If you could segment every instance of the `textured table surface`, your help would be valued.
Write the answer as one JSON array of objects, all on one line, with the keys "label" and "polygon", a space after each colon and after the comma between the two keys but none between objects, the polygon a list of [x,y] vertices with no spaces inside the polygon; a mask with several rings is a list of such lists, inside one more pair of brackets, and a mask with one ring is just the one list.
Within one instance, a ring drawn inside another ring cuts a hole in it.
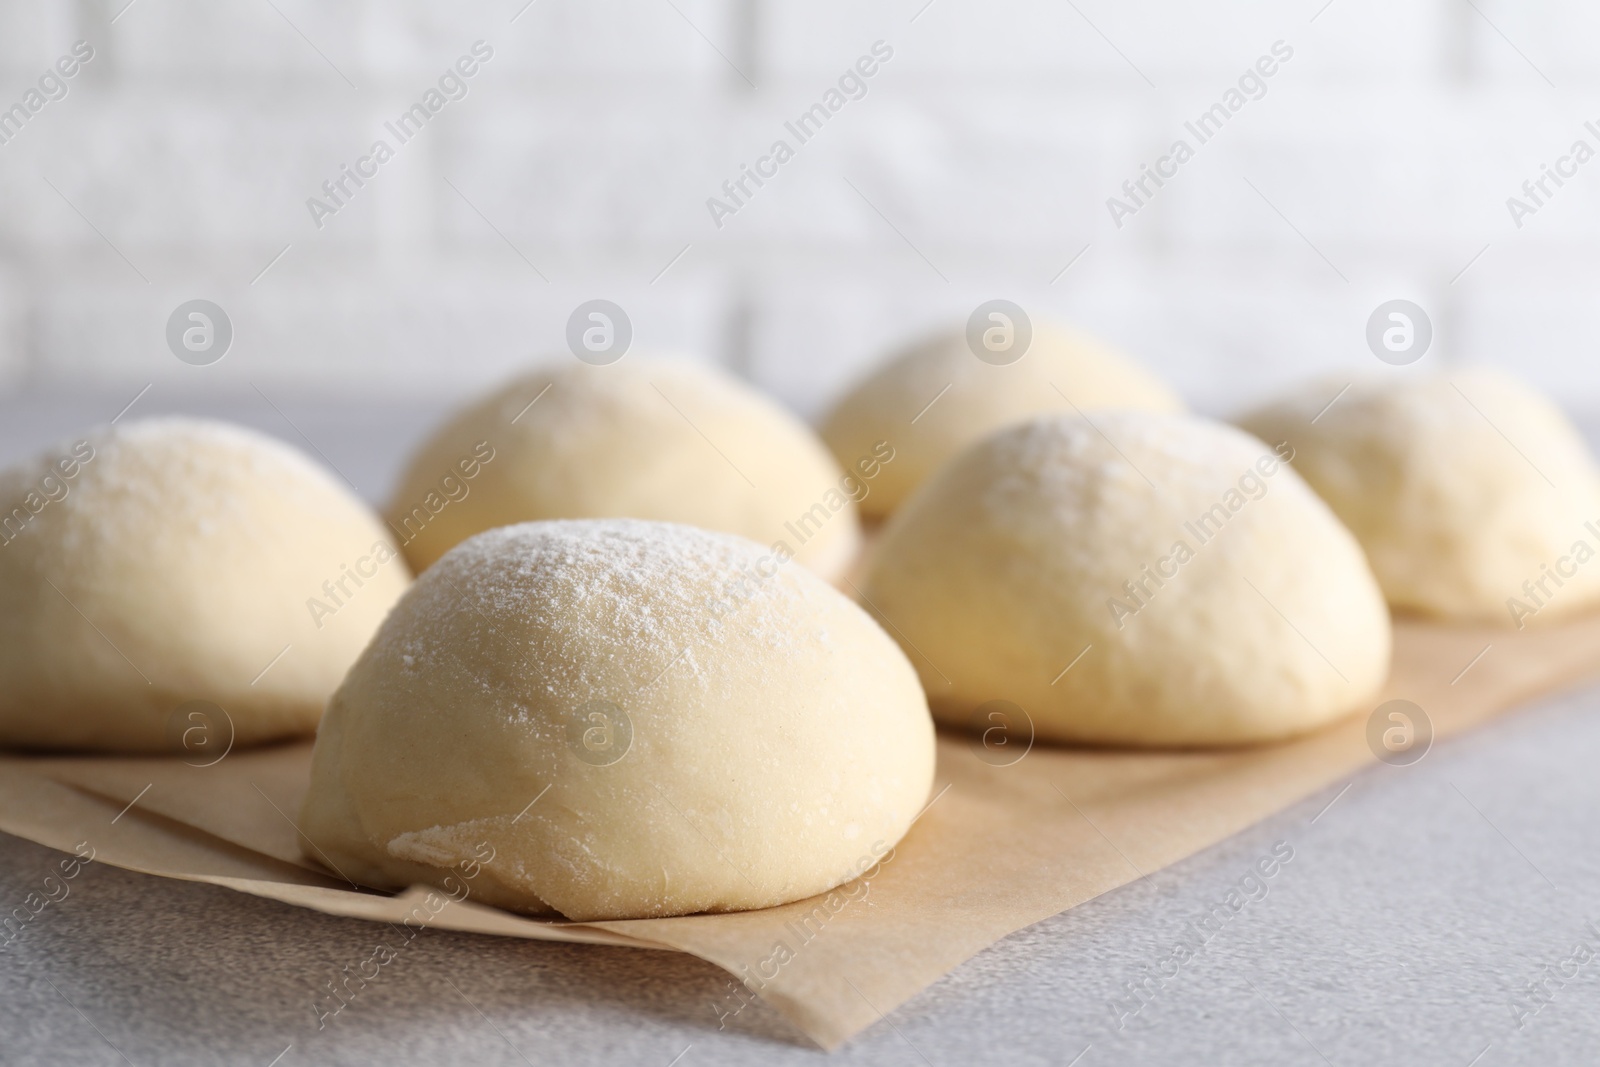
[{"label": "textured table surface", "polygon": [[[718,1022],[729,979],[714,966],[677,954],[506,940],[427,930],[320,1031],[313,1005],[317,985],[372,952],[375,928],[213,888],[91,864],[0,953],[0,1064],[19,1064],[593,1064],[694,1065],[768,1063],[911,1064],[1425,1064],[1594,1063],[1600,1048],[1600,854],[1594,832],[1600,801],[1600,687],[1539,703],[1437,747],[1412,768],[1376,767],[1186,861],[1002,940],[828,1057],[760,1003]],[[385,492],[397,463],[434,415],[392,405],[357,417],[341,406],[278,402],[299,432],[259,399],[186,405],[147,397],[142,406],[219,411],[320,451],[370,496]],[[0,405],[0,462],[115,413],[127,398],[79,398]],[[1203,910],[1224,898],[1281,841],[1294,856],[1175,976],[1164,962]],[[0,911],[15,908],[53,872],[61,854],[0,834]],[[1131,999],[1127,983],[1143,983],[1144,999]]]}]

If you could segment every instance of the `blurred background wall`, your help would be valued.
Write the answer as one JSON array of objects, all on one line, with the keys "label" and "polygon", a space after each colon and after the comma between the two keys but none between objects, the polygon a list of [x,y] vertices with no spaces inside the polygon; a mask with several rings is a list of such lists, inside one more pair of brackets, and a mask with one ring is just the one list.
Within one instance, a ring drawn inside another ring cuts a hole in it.
[{"label": "blurred background wall", "polygon": [[[1103,335],[1153,365],[1204,410],[1228,412],[1309,374],[1377,367],[1364,339],[1367,317],[1385,299],[1408,297],[1429,311],[1437,335],[1425,363],[1490,361],[1529,377],[1581,412],[1600,405],[1593,309],[1600,271],[1596,160],[1515,219],[1506,202],[1583,139],[1600,150],[1600,12],[1593,4],[1463,0],[581,0],[428,3],[412,0],[8,0],[0,5],[0,109],[17,104],[82,39],[95,55],[0,147],[0,389],[25,394],[266,391],[347,399],[467,393],[564,346],[565,320],[579,302],[603,296],[628,310],[638,349],[681,349],[725,365],[811,415],[887,349],[1000,296]],[[234,323],[234,347],[220,363],[196,368],[176,361],[163,340],[168,314],[196,296],[220,303]],[[480,40],[493,56],[403,145],[386,128]],[[881,41],[893,56],[803,145],[786,129]],[[1293,52],[1204,145],[1185,129],[1278,44]],[[1118,227],[1106,203],[1182,137],[1195,153]],[[706,203],[782,137],[796,153],[718,225]],[[306,202],[384,138],[395,152],[333,215],[315,219]]]}]

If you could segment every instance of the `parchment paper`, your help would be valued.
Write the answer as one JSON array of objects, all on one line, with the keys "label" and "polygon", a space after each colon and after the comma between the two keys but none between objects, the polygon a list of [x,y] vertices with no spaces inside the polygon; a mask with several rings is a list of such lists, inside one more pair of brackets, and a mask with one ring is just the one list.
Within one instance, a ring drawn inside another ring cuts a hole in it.
[{"label": "parchment paper", "polygon": [[[394,897],[354,888],[302,858],[300,836],[292,820],[308,781],[310,744],[230,753],[213,767],[192,767],[178,759],[0,757],[0,830],[65,851],[87,841],[100,862],[167,877],[206,882],[338,916],[519,937],[690,952],[728,970],[826,1049],[837,1047],[980,950],[1012,932],[1193,854],[1376,761],[1366,739],[1367,716],[1363,713],[1293,743],[1217,753],[1137,753],[1035,746],[1013,766],[993,766],[961,735],[941,735],[935,798],[897,849],[863,880],[828,896],[757,912],[579,924],[530,920],[465,900],[450,903],[420,887]],[[1600,616],[1556,628],[1513,632],[1397,623],[1395,664],[1384,697],[1412,700],[1426,712],[1439,738],[1600,671]],[[719,1011],[734,1012],[748,995],[732,982]]]}]

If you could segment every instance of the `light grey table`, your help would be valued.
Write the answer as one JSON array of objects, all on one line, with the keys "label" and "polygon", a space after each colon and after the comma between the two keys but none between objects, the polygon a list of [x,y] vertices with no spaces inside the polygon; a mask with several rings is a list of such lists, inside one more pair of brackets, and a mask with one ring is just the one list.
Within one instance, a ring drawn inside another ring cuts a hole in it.
[{"label": "light grey table", "polygon": [[[715,1008],[727,985],[717,968],[678,954],[529,942],[429,931],[320,1032],[312,1006],[316,984],[372,949],[375,928],[206,886],[161,880],[92,863],[0,956],[0,1064],[551,1064],[731,1065],[756,1063],[921,1064],[1317,1064],[1420,1063],[1453,1067],[1600,1062],[1600,910],[1600,687],[1553,699],[1437,747],[1415,767],[1373,769],[1185,862],[1002,940],[828,1057],[759,1003],[719,1026]],[[383,493],[404,453],[437,415],[424,407],[363,409],[274,398],[287,416],[364,492]],[[1127,985],[1155,972],[1193,920],[1280,841],[1295,855],[1174,979],[1147,983],[1148,1000],[1118,1028],[1113,1001],[1130,1004]],[[0,462],[115,413],[126,398],[75,397],[0,404]],[[0,908],[8,912],[41,884],[61,854],[0,834]],[[305,444],[268,405],[253,397],[187,406],[226,415]],[[1567,962],[1581,942],[1597,954],[1585,965]],[[140,413],[186,406],[149,396]]]}]

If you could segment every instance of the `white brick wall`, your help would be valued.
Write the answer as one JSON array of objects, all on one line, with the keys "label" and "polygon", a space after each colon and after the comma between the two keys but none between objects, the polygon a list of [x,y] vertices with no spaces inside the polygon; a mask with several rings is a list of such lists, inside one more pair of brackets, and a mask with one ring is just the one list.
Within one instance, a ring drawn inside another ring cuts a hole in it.
[{"label": "white brick wall", "polygon": [[[810,414],[888,349],[1000,295],[1107,335],[1167,374],[1203,409],[1229,411],[1308,375],[1372,367],[1362,328],[1375,304],[1403,294],[1434,312],[1437,361],[1491,360],[1530,376],[1577,409],[1600,408],[1591,296],[1600,284],[1600,160],[1587,167],[1518,230],[1504,201],[1557,156],[1600,114],[1599,14],[1575,0],[1530,5],[1504,0],[1136,0],[995,0],[520,0],[213,3],[203,0],[0,0],[0,108],[11,106],[80,37],[97,56],[0,154],[0,389],[242,388],[248,380],[287,388],[430,393],[469,391],[563,347],[563,322],[578,301],[604,295],[630,310],[639,348],[675,348],[726,363]],[[304,202],[357,157],[478,38],[493,45],[495,57],[320,230]],[[1116,229],[1104,204],[1280,39],[1296,54],[1139,213]],[[895,58],[719,230],[704,202],[775,139],[880,38]],[[221,302],[236,324],[235,349],[214,367],[189,368],[166,352],[161,330],[173,306],[196,295]]]}]

